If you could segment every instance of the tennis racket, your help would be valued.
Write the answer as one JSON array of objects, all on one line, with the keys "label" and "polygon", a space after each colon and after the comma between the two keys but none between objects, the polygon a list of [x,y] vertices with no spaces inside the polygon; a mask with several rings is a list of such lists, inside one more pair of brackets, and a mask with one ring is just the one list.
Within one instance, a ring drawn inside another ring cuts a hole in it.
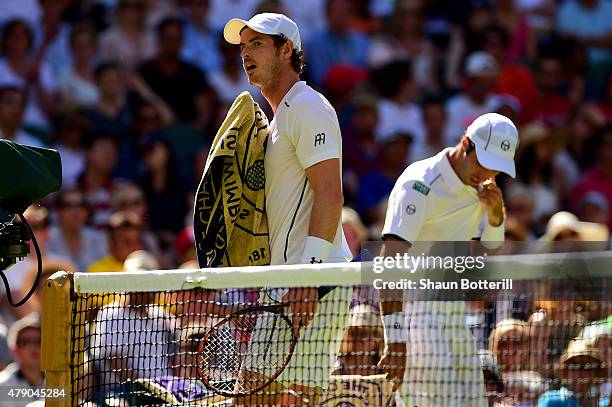
[{"label": "tennis racket", "polygon": [[[258,392],[274,381],[283,371],[291,359],[298,339],[292,321],[285,313],[290,304],[274,304],[249,307],[230,314],[218,322],[204,335],[198,350],[198,373],[204,385],[217,394],[228,397],[246,396]],[[333,290],[334,286],[326,286],[317,288],[319,300]]]},{"label": "tennis racket", "polygon": [[[217,394],[229,397],[247,396],[261,390],[276,379],[282,372],[291,358],[297,342],[293,323],[285,314],[285,305],[275,304],[250,307],[228,315],[213,326],[204,336],[198,350],[198,372],[201,380],[209,389]],[[259,320],[258,330],[254,329]]]}]

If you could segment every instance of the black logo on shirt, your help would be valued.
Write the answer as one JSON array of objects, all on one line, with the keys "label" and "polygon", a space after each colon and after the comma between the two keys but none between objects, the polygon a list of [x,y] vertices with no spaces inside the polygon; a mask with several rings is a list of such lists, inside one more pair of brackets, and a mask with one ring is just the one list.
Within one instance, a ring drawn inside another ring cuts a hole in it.
[{"label": "black logo on shirt", "polygon": [[310,263],[313,264],[319,263],[323,263],[324,262],[320,259],[316,259],[315,257],[311,257]]},{"label": "black logo on shirt", "polygon": [[510,148],[510,142],[507,140],[503,140],[501,144],[501,149],[504,151],[508,151]]},{"label": "black logo on shirt", "polygon": [[325,144],[325,133],[319,133],[315,135],[314,145],[315,147],[322,144]]},{"label": "black logo on shirt", "polygon": [[408,215],[412,215],[416,212],[416,208],[415,205],[411,204],[409,204],[406,208],[406,212]]}]

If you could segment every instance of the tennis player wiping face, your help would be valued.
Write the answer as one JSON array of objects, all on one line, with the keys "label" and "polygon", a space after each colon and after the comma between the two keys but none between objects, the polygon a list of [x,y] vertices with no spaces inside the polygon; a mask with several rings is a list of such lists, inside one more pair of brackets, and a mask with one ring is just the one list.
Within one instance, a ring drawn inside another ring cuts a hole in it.
[{"label": "tennis player wiping face", "polygon": [[[326,98],[298,79],[303,66],[303,56],[298,26],[291,20],[282,14],[264,13],[255,16],[249,20],[232,19],[225,25],[224,36],[228,42],[240,45],[243,66],[250,83],[258,86],[274,112],[274,118],[270,125],[265,158],[265,181],[266,209],[270,236],[271,264],[310,264],[349,261],[351,254],[342,231],[340,216],[343,203],[341,176],[341,135],[336,113]],[[242,404],[315,405],[317,397],[327,385],[341,341],[346,321],[350,290],[334,290],[320,300],[316,288],[306,288],[269,292],[269,300],[288,302],[294,326],[302,325],[292,359],[277,380],[286,391],[280,397],[267,398],[263,404],[261,399],[239,400]],[[258,322],[256,329],[272,330],[273,321],[263,320]]]},{"label": "tennis player wiping face", "polygon": [[[501,114],[489,113],[479,117],[469,127],[457,146],[443,150],[435,156],[412,164],[402,173],[390,195],[383,233],[384,246],[383,255],[391,256],[409,249],[413,242],[450,241],[468,241],[477,237],[491,245],[499,246],[504,239],[503,195],[494,180],[499,171],[515,177],[514,155],[518,145],[518,133],[513,123]],[[464,303],[460,301],[400,301],[402,294],[391,290],[381,290],[381,308],[385,325],[386,352],[380,363],[388,378],[403,384],[400,389],[406,405],[424,407],[487,407],[482,370],[477,356],[473,338],[466,325]]]}]

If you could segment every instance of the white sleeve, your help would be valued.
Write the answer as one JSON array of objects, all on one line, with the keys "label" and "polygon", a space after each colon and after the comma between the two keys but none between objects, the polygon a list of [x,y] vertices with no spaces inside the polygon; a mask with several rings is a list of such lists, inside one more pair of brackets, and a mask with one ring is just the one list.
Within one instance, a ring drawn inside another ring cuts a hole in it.
[{"label": "white sleeve", "polygon": [[341,138],[339,126],[335,110],[320,100],[309,97],[296,98],[290,108],[289,131],[289,138],[295,147],[297,157],[302,167],[306,169],[317,163],[322,161],[341,157]]},{"label": "white sleeve", "polygon": [[426,218],[428,187],[422,181],[410,181],[401,183],[398,181],[390,194],[382,235],[395,235],[408,242],[414,242],[418,240],[423,225]]}]

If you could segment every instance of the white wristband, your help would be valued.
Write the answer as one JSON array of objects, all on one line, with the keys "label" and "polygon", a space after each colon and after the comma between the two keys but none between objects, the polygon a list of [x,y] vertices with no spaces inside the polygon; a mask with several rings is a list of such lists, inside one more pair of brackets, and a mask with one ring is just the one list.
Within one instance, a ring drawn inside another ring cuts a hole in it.
[{"label": "white wristband", "polygon": [[313,264],[322,263],[326,261],[331,251],[332,247],[332,243],[326,240],[313,236],[307,236],[306,239],[303,253],[301,259],[300,264]]},{"label": "white wristband", "polygon": [[404,343],[408,342],[408,330],[406,326],[405,315],[403,312],[395,312],[390,314],[384,315],[382,316],[383,321],[384,339],[386,344],[391,343]]}]

